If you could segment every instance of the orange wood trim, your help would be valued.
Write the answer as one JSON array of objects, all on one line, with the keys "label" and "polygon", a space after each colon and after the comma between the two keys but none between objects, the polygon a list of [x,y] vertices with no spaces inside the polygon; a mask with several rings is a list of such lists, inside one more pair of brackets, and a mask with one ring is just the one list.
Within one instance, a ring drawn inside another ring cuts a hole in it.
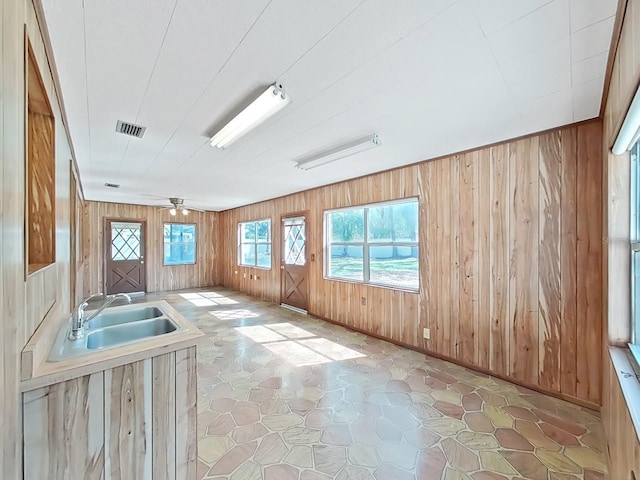
[{"label": "orange wood trim", "polygon": [[609,51],[608,59],[606,69],[604,84],[601,101],[600,111],[599,115],[603,119],[609,94],[611,80],[613,73],[613,69],[622,31],[622,27],[627,7],[628,0],[619,0],[616,15]]}]

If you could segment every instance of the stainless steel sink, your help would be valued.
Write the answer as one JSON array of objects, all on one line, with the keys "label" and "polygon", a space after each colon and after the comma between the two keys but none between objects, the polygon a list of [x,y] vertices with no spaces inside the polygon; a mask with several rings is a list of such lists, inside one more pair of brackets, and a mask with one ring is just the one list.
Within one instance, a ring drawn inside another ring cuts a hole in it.
[{"label": "stainless steel sink", "polygon": [[116,311],[105,311],[99,314],[86,323],[86,329],[91,330],[132,322],[133,322],[161,317],[165,314],[158,307],[143,307],[141,308],[133,308]]},{"label": "stainless steel sink", "polygon": [[69,339],[70,320],[64,327],[60,329],[48,356],[48,361],[55,362],[62,361],[105,349],[114,348],[126,344],[150,339],[184,330],[184,327],[172,319],[159,302],[155,302],[151,305],[145,305],[135,304],[108,308],[87,322],[84,336],[74,340]]},{"label": "stainless steel sink", "polygon": [[130,342],[173,332],[177,329],[176,325],[166,317],[144,320],[140,320],[99,329],[87,335],[86,348],[93,350],[105,348]]}]

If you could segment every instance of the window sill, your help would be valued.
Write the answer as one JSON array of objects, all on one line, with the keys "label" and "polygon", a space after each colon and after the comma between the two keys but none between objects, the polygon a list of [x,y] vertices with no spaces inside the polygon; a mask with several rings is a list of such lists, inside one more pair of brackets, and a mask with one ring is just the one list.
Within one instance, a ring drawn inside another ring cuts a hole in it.
[{"label": "window sill", "polygon": [[271,267],[266,267],[251,265],[243,265],[241,264],[237,266],[241,268],[247,268],[260,270],[264,270],[266,271],[271,270]]},{"label": "window sill", "polygon": [[371,282],[365,282],[357,280],[353,280],[336,277],[331,277],[323,276],[324,281],[331,281],[347,283],[355,284],[360,285],[367,287],[371,287],[382,288],[401,292],[415,294],[419,294],[419,287],[416,289],[405,287],[406,288],[401,287],[382,284],[375,283]]},{"label": "window sill", "polygon": [[625,401],[639,441],[640,441],[640,369],[636,363],[629,349],[614,347],[609,347],[609,352]]}]

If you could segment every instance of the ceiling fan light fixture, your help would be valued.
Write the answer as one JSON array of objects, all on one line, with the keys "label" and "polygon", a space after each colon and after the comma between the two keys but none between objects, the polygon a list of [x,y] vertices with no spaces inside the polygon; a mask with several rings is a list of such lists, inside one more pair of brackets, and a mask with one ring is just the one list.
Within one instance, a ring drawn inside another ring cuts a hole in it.
[{"label": "ceiling fan light fixture", "polygon": [[292,101],[281,84],[274,84],[269,86],[266,90],[215,134],[210,141],[211,146],[223,149],[229,146],[241,137],[274,115]]},{"label": "ceiling fan light fixture", "polygon": [[296,161],[296,168],[303,170],[309,170],[350,156],[382,145],[381,141],[377,134],[372,134],[354,141],[346,143],[315,155]]}]

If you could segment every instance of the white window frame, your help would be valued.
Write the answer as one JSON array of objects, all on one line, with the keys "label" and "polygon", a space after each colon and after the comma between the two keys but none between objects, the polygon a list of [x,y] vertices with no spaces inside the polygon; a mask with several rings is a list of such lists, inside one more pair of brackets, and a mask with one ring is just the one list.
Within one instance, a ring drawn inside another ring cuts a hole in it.
[{"label": "white window frame", "polygon": [[[237,229],[238,242],[237,245],[237,260],[238,266],[254,268],[265,270],[271,270],[273,263],[272,222],[271,218],[264,218],[251,221],[238,222]],[[257,228],[257,224],[263,222],[268,222],[269,230],[268,241],[259,241],[256,229],[255,233],[255,237],[254,241],[248,242],[243,238],[242,233],[243,225],[249,225],[253,224],[255,229]],[[270,263],[268,267],[258,265],[258,245],[269,245],[270,251]],[[253,245],[255,262],[255,264],[243,263],[242,249],[243,245]]]},{"label": "white window frame", "polygon": [[[163,224],[163,266],[195,265],[197,263],[198,251],[197,239],[198,231],[198,225],[195,223],[166,222],[165,222]],[[193,262],[166,263],[166,258],[164,254],[164,246],[168,244],[171,245],[183,245],[194,244],[194,258]],[[164,238],[164,229],[166,225],[193,226],[194,228],[194,238],[192,242],[187,242],[183,241],[179,242],[173,242],[170,237],[168,243]]]},{"label": "white window frame", "polygon": [[[418,267],[418,284],[415,288],[377,282],[370,280],[370,257],[369,253],[370,247],[381,247],[385,246],[398,247],[409,247],[419,249],[420,238],[419,233],[419,212],[420,206],[418,197],[408,197],[401,199],[327,210],[324,211],[323,220],[323,229],[324,233],[323,244],[324,253],[323,278],[327,280],[364,284],[414,293],[418,293],[420,288],[420,271]],[[416,227],[416,241],[400,241],[389,242],[369,241],[368,236],[368,209],[403,204],[416,203],[418,207],[418,223]],[[361,280],[346,277],[330,276],[329,272],[332,246],[348,246],[363,247],[363,279]],[[330,242],[331,232],[329,217],[332,213],[364,209],[363,228],[363,241],[339,242]]]}]

